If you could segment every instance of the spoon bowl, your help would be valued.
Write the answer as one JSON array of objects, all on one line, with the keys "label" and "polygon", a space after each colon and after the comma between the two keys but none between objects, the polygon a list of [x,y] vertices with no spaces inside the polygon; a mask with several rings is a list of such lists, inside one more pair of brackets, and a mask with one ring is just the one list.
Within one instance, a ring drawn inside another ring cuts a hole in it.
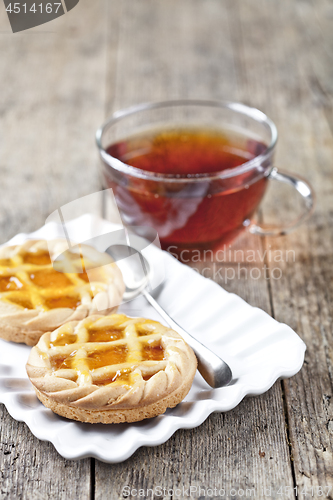
[{"label": "spoon bowl", "polygon": [[141,252],[138,251],[134,248],[126,245],[119,244],[110,246],[106,251],[114,260],[121,271],[126,288],[123,297],[125,302],[132,300],[142,293],[142,292],[149,284],[149,280],[151,273],[150,265]]}]

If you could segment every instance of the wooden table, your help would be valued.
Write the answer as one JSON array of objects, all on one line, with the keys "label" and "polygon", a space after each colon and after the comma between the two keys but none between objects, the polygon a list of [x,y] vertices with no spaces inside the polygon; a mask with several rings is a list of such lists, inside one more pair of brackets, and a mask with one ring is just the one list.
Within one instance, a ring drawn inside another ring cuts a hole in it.
[{"label": "wooden table", "polygon": [[[180,498],[167,491],[179,487],[224,488],[225,495],[214,492],[213,498],[250,498],[248,490],[253,489],[252,498],[294,499],[297,486],[300,498],[333,498],[333,404],[332,393],[333,359],[332,319],[333,265],[332,205],[333,183],[333,63],[333,7],[327,0],[93,0],[81,0],[77,7],[61,18],[35,29],[12,35],[4,8],[0,5],[0,162],[1,174],[0,223],[2,244],[18,232],[34,230],[43,224],[47,215],[62,204],[101,189],[97,171],[98,160],[94,142],[94,131],[114,109],[145,101],[184,97],[237,100],[260,108],[276,122],[280,135],[276,160],[278,166],[302,175],[312,183],[317,195],[317,207],[311,219],[291,235],[276,239],[243,236],[233,247],[252,248],[262,256],[265,250],[282,251],[283,261],[264,260],[270,270],[281,269],[282,279],[250,278],[244,270],[230,282],[225,282],[223,270],[238,263],[220,263],[219,284],[295,329],[307,345],[305,363],[300,373],[288,380],[279,381],[263,396],[247,399],[231,412],[212,415],[197,429],[177,431],[164,445],[153,448],[141,448],[123,464],[108,465],[89,458],[78,461],[65,461],[49,443],[41,442],[32,435],[25,424],[14,421],[1,405],[0,444],[0,499],[109,499],[128,498],[122,488],[166,488],[165,494],[153,498]],[[292,202],[289,191],[260,214],[265,220],[273,213],[284,221],[290,214]],[[261,261],[243,264],[249,272]],[[192,498],[205,498],[203,492],[193,493]],[[293,251],[294,258],[286,260],[287,251]]]}]

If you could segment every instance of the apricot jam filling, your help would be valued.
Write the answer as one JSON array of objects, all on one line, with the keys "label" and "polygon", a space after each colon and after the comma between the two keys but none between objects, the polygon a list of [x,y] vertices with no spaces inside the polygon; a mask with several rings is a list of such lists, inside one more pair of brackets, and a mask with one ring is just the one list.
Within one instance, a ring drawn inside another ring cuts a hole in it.
[{"label": "apricot jam filling", "polygon": [[88,354],[87,359],[87,363],[89,370],[93,370],[99,368],[107,366],[125,363],[127,358],[128,350],[126,346],[116,346],[103,350],[97,350],[93,352]]},{"label": "apricot jam filling", "polygon": [[87,283],[89,283],[89,279],[88,275],[85,271],[81,273],[78,273],[77,275],[79,278]]},{"label": "apricot jam filling", "polygon": [[150,361],[160,361],[164,359],[164,350],[162,346],[160,341],[154,341],[143,346],[142,351],[142,360],[145,361],[149,360]]},{"label": "apricot jam filling", "polygon": [[74,350],[69,356],[67,355],[57,355],[50,358],[50,362],[52,370],[57,371],[55,370],[66,369],[71,369],[72,367],[72,362],[74,361],[74,357],[77,351],[78,350]]},{"label": "apricot jam filling", "polygon": [[62,273],[56,271],[52,268],[48,269],[44,269],[39,271],[33,271],[29,276],[30,280],[32,281],[34,285],[43,288],[64,288],[68,287],[72,285],[72,283],[66,275]]},{"label": "apricot jam filling", "polygon": [[37,252],[27,252],[23,254],[22,259],[23,263],[37,265],[41,266],[51,264],[51,261],[50,256],[48,251],[39,251]]},{"label": "apricot jam filling", "polygon": [[49,252],[45,250],[41,250],[36,252],[30,251],[15,254],[12,259],[8,258],[0,260],[0,291],[2,300],[19,306],[25,309],[33,309],[38,308],[44,310],[60,308],[69,308],[74,310],[81,305],[81,294],[74,289],[77,287],[84,287],[84,295],[90,295],[91,299],[100,291],[98,284],[90,285],[88,276],[86,272],[82,272],[67,274],[57,271],[53,268]]},{"label": "apricot jam filling", "polygon": [[142,377],[144,381],[147,381],[151,379],[155,374],[155,373],[151,374],[147,375],[149,374],[145,375],[142,376],[144,377]]},{"label": "apricot jam filling", "polygon": [[59,333],[55,341],[50,342],[50,347],[61,347],[66,345],[73,344],[77,341],[77,336],[78,335],[65,332],[66,333]]},{"label": "apricot jam filling", "polygon": [[81,300],[79,296],[77,295],[69,296],[63,295],[65,296],[53,297],[45,298],[44,300],[44,304],[48,309],[63,308],[69,308],[74,310],[81,304]]},{"label": "apricot jam filling", "polygon": [[92,328],[88,329],[88,336],[89,334],[88,342],[108,342],[117,340],[122,339],[124,335],[123,330],[122,328],[110,327],[108,328]]},{"label": "apricot jam filling", "polygon": [[[104,351],[96,351],[87,355],[85,362],[87,366],[88,370],[94,370],[102,367],[124,363],[126,360],[128,350],[124,345],[119,347],[115,347],[111,349],[107,349]],[[75,369],[74,363],[75,359],[75,355],[77,352],[77,348],[69,355],[57,355],[50,358],[51,365],[52,369],[57,370],[65,368],[70,369]],[[110,378],[114,378],[114,374],[113,376]]]},{"label": "apricot jam filling", "polygon": [[18,305],[25,309],[34,309],[34,306],[29,298],[24,296],[15,295],[10,297],[10,302],[16,305]]},{"label": "apricot jam filling", "polygon": [[127,369],[123,369],[125,370],[117,370],[117,372],[113,375],[105,378],[99,379],[94,381],[94,385],[101,386],[109,385],[117,380],[119,382],[123,382],[127,384],[130,384],[130,377],[131,371]]},{"label": "apricot jam filling", "polygon": [[[65,369],[71,370],[66,377],[80,385],[88,383],[100,387],[108,386],[114,383],[131,387],[141,380],[148,381],[158,372],[165,369],[167,355],[160,332],[161,328],[157,328],[158,323],[148,320],[138,320],[119,314],[93,320],[88,318],[72,328],[62,327],[58,330],[56,339],[49,342],[49,356],[51,367],[54,372]],[[59,376],[64,376],[61,372]]]},{"label": "apricot jam filling", "polygon": [[14,291],[19,290],[23,287],[23,283],[14,275],[10,275],[12,276],[1,276],[0,279],[0,291]]}]

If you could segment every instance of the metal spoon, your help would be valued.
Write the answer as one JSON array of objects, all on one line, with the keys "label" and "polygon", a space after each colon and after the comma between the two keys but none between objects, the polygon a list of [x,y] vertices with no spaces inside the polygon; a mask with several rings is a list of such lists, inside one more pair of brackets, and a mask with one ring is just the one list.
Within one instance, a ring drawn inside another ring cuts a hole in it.
[{"label": "metal spoon", "polygon": [[[124,301],[132,300],[141,293],[147,300],[170,326],[178,332],[193,350],[198,360],[198,369],[205,380],[212,388],[218,388],[226,385],[232,380],[232,373],[229,366],[219,357],[209,349],[193,337],[175,322],[147,291],[146,288],[149,283],[150,267],[148,261],[139,251],[132,247],[125,245],[114,245],[105,250],[116,262],[122,272],[126,288],[124,295]],[[136,254],[140,257],[131,260],[126,258]]]}]

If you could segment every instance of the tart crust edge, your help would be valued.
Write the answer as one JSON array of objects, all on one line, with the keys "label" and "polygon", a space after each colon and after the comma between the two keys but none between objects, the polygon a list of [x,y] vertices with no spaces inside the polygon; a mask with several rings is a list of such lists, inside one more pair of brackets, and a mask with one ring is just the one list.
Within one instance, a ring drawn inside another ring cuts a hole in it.
[{"label": "tart crust edge", "polygon": [[56,401],[34,387],[37,396],[44,406],[50,409],[55,413],[63,417],[82,422],[89,423],[101,423],[105,424],[116,423],[128,423],[135,422],[154,417],[163,414],[169,408],[173,408],[183,400],[190,390],[197,367],[196,357],[194,362],[189,364],[190,368],[184,381],[176,390],[157,401],[146,406],[140,406],[136,408],[116,409],[109,409],[89,410],[75,407],[63,404]]}]

